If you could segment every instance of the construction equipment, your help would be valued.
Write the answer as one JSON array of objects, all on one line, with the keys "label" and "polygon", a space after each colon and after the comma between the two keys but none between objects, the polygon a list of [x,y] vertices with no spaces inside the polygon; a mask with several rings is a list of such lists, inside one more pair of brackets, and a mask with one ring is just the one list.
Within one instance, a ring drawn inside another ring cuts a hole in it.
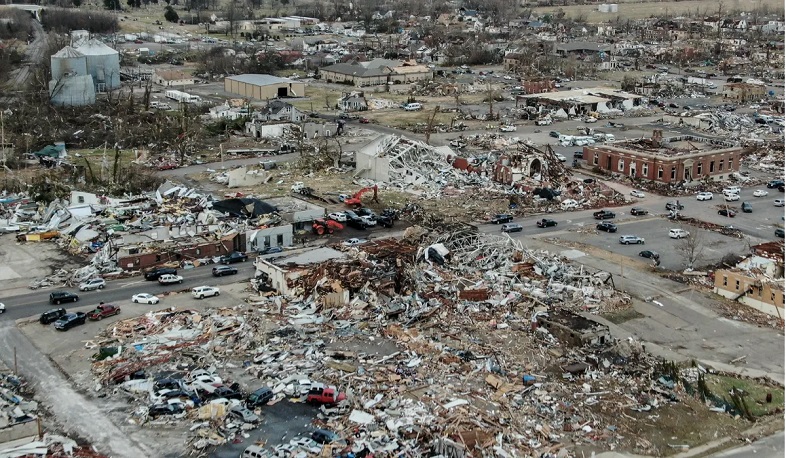
[{"label": "construction equipment", "polygon": [[314,220],[312,226],[313,231],[318,235],[323,235],[326,233],[331,234],[337,230],[343,230],[344,226],[336,221],[328,219],[319,218]]},{"label": "construction equipment", "polygon": [[378,196],[378,185],[374,185],[370,187],[365,187],[360,190],[352,196],[344,200],[345,204],[351,207],[357,207],[362,206],[362,202],[361,198],[363,194],[369,191],[373,191],[373,200],[375,203],[379,203]]}]

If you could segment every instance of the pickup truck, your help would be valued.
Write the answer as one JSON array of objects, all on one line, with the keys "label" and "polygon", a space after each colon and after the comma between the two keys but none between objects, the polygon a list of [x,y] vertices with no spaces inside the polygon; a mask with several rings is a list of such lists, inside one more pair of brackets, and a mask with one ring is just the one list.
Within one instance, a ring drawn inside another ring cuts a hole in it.
[{"label": "pickup truck", "polygon": [[338,391],[335,386],[320,386],[312,388],[307,395],[306,402],[315,404],[334,405],[346,399],[346,394]]},{"label": "pickup truck", "polygon": [[166,274],[162,275],[158,278],[158,282],[162,285],[172,284],[177,283],[182,283],[183,281],[183,277],[178,275],[170,274]]},{"label": "pickup truck", "polygon": [[95,309],[89,313],[87,317],[91,320],[102,320],[103,318],[119,314],[120,312],[120,307],[110,304],[102,304]]},{"label": "pickup truck", "polygon": [[243,253],[237,252],[233,252],[228,255],[220,257],[220,262],[223,264],[227,264],[239,262],[244,262],[248,260],[248,255]]},{"label": "pickup truck", "polygon": [[600,211],[593,213],[594,220],[595,219],[612,219],[616,217],[615,213],[607,210],[600,210]]},{"label": "pickup truck", "polygon": [[54,323],[54,327],[58,330],[65,331],[75,326],[85,324],[86,318],[86,314],[82,312],[77,312],[75,313],[68,313],[64,315],[56,321]]}]

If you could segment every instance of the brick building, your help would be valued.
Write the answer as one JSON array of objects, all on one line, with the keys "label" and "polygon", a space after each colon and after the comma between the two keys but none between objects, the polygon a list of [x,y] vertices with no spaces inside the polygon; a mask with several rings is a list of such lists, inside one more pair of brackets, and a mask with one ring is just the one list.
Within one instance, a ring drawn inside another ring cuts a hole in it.
[{"label": "brick building", "polygon": [[725,84],[722,92],[724,99],[731,100],[742,103],[762,100],[766,95],[766,90],[765,86],[761,85],[739,82],[741,83],[731,83]]},{"label": "brick building", "polygon": [[625,174],[635,178],[640,178],[665,183],[700,180],[706,177],[716,180],[725,179],[740,168],[740,156],[743,149],[730,143],[691,135],[663,138],[661,130],[655,130],[651,139],[639,139],[584,147],[583,157],[589,165],[614,173]]}]

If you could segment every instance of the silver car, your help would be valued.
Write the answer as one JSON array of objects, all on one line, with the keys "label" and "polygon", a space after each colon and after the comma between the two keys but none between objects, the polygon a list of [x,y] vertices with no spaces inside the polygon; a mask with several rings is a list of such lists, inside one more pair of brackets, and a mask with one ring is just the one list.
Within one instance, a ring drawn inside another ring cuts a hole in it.
[{"label": "silver car", "polygon": [[229,411],[229,415],[238,420],[242,421],[246,423],[255,423],[259,422],[259,417],[250,410],[240,405],[237,405],[232,407]]},{"label": "silver car", "polygon": [[102,289],[106,286],[106,281],[102,278],[94,278],[80,284],[78,289],[81,291],[90,291],[98,289]]},{"label": "silver car", "polygon": [[624,245],[633,244],[644,244],[644,239],[640,237],[632,235],[622,235],[624,236],[620,236],[619,241],[620,244],[626,244]]}]

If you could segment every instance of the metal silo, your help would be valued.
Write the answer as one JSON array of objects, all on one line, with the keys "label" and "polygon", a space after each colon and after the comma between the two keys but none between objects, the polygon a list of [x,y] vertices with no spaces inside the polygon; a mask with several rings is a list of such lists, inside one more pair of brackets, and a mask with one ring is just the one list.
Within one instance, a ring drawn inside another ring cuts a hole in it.
[{"label": "metal silo", "polygon": [[89,31],[85,30],[74,30],[70,32],[71,38],[71,46],[76,48],[82,45],[88,41],[90,37]]},{"label": "metal silo", "polygon": [[118,52],[100,41],[96,39],[90,39],[84,44],[76,49],[86,56],[87,66],[87,72],[92,76],[97,89],[101,91],[120,87],[120,58]]},{"label": "metal silo", "polygon": [[57,80],[61,78],[66,74],[83,76],[88,74],[87,69],[87,63],[86,56],[70,46],[67,46],[56,53],[52,55],[50,59],[51,63],[52,79]]}]

